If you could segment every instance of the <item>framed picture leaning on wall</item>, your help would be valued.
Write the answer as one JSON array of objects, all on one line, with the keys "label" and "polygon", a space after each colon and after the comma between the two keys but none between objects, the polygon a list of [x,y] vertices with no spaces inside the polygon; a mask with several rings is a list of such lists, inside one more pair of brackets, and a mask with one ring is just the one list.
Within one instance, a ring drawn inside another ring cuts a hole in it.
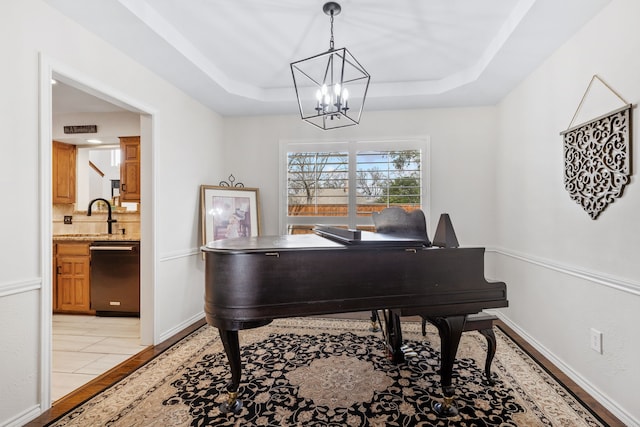
[{"label": "framed picture leaning on wall", "polygon": [[212,241],[232,238],[256,236],[260,235],[259,204],[259,192],[257,188],[247,188],[201,185],[201,212],[202,246]]}]

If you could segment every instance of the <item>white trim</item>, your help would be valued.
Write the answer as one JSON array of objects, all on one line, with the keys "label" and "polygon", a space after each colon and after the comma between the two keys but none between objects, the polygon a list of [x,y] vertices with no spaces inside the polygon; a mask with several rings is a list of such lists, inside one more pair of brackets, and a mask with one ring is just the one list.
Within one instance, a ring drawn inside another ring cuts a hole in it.
[{"label": "white trim", "polygon": [[163,332],[160,336],[160,343],[170,338],[174,335],[181,332],[195,323],[199,321],[205,317],[204,311],[200,311],[200,312],[176,326],[167,331]]},{"label": "white trim", "polygon": [[0,298],[9,296],[40,289],[42,286],[42,278],[32,278],[34,279],[23,280],[25,281],[9,282],[0,284]]},{"label": "white trim", "polygon": [[156,179],[155,162],[156,152],[153,148],[154,120],[155,109],[150,107],[66,64],[39,52],[39,94],[39,147],[40,223],[41,291],[40,370],[41,374],[40,391],[41,410],[45,410],[51,407],[51,390],[52,326],[52,203],[51,174],[52,152],[51,148],[52,132],[52,100],[51,81],[53,77],[93,95],[141,115],[141,130],[143,185],[141,202],[152,208],[141,210],[141,241],[143,242],[141,252],[141,297],[151,299],[141,304],[141,344],[156,344],[155,292],[155,279],[157,270],[155,232],[156,201],[155,186]]},{"label": "white trim", "polygon": [[52,273],[52,189],[51,181],[52,173],[52,96],[51,81],[53,77],[53,68],[51,60],[40,52],[39,59],[39,153],[40,221],[40,264],[41,268],[40,327],[40,407],[45,410],[51,407],[52,343],[52,286],[53,282]]},{"label": "white trim", "polygon": [[140,274],[141,292],[141,312],[140,337],[142,345],[153,345],[160,342],[156,325],[160,324],[156,308],[158,305],[156,287],[156,279],[158,270],[157,249],[157,242],[156,238],[158,231],[157,227],[156,214],[159,210],[157,205],[156,186],[158,179],[156,165],[159,164],[157,160],[158,150],[154,150],[154,138],[156,126],[155,110],[148,108],[149,114],[140,114],[141,146],[141,205],[151,207],[142,209],[140,216],[141,246]]},{"label": "white trim", "polygon": [[177,251],[173,251],[166,254],[161,255],[158,260],[160,264],[161,263],[178,259],[191,257],[200,255],[200,248],[190,248],[185,250]]},{"label": "white trim", "polygon": [[590,271],[571,265],[554,262],[550,260],[529,255],[501,248],[491,248],[486,251],[491,252],[535,265],[564,274],[592,282],[607,287],[632,294],[636,296],[640,296],[640,283],[613,277],[594,271]]},{"label": "white trim", "polygon": [[[405,136],[378,138],[342,138],[331,140],[279,140],[279,158],[278,171],[279,175],[278,204],[279,229],[281,234],[287,234],[287,223],[297,221],[287,217],[287,175],[286,171],[287,159],[287,153],[292,150],[300,149],[302,151],[348,151],[350,161],[356,151],[369,149],[374,150],[392,150],[420,148],[422,173],[421,181],[422,185],[421,194],[422,203],[427,223],[429,223],[428,208],[431,204],[431,164],[430,137],[427,135]],[[322,223],[331,224],[344,224],[344,217],[322,217]],[[356,224],[349,224],[353,228]],[[350,197],[350,203],[354,203]],[[336,147],[327,148],[332,145]]]},{"label": "white trim", "polygon": [[524,330],[520,328],[503,313],[495,311],[490,311],[495,315],[512,329],[529,344],[533,346],[538,351],[554,365],[557,367],[590,395],[609,410],[627,426],[640,426],[640,422],[634,418],[614,401],[604,394],[594,385],[572,369],[569,365],[565,364],[562,359],[559,358]]},{"label": "white trim", "polygon": [[3,427],[19,427],[23,426],[40,415],[44,411],[40,405],[33,405],[15,416],[6,421],[6,424],[2,424]]}]

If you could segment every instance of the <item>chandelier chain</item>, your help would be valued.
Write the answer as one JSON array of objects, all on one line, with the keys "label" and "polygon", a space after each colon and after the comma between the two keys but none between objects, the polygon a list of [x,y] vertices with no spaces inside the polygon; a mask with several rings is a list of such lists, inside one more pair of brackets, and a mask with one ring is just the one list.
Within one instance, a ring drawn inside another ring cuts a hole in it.
[{"label": "chandelier chain", "polygon": [[333,30],[334,26],[334,14],[333,9],[330,14],[330,50],[334,50],[334,34]]}]

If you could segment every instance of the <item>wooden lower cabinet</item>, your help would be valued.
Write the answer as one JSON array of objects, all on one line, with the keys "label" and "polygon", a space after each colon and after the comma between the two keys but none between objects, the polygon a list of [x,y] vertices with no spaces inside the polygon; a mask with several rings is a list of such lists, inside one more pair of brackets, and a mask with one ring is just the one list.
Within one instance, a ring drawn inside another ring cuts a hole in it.
[{"label": "wooden lower cabinet", "polygon": [[94,314],[90,306],[90,262],[89,243],[85,242],[76,242],[72,243],[54,243],[54,268],[53,311],[59,313],[79,313]]}]

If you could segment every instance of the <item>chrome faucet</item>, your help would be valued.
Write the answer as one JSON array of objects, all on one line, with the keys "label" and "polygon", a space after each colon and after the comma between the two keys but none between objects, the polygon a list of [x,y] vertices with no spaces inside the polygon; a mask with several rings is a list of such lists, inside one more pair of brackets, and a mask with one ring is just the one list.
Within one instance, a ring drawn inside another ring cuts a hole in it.
[{"label": "chrome faucet", "polygon": [[114,219],[112,219],[112,211],[110,203],[106,199],[102,198],[96,198],[89,203],[87,211],[87,216],[91,216],[92,214],[92,206],[94,202],[98,201],[102,201],[106,203],[108,210],[107,224],[108,228],[108,234],[112,234],[112,223],[114,223],[118,221]]}]

